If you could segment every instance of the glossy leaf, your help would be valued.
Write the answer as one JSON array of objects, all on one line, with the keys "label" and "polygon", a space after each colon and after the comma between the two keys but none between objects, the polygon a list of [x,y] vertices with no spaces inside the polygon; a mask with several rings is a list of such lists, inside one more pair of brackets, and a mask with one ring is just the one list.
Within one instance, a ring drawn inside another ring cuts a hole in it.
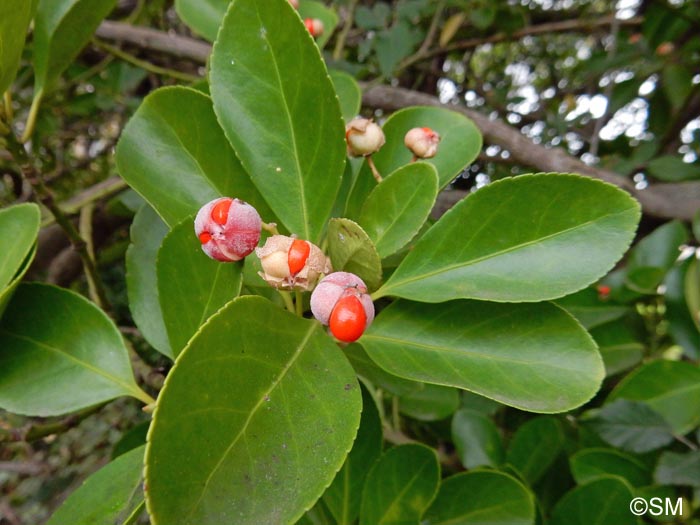
[{"label": "glossy leaf", "polygon": [[128,394],[148,402],[134,381],[127,350],[117,328],[104,312],[81,296],[67,290],[44,284],[22,284],[17,289],[0,323],[0,408],[19,414],[41,416],[60,415],[107,401]]},{"label": "glossy leaf", "polygon": [[362,497],[359,525],[396,525],[419,522],[421,517],[436,495],[440,477],[440,469],[435,452],[430,448],[417,444],[395,446],[387,451],[374,465],[368,474]]},{"label": "glossy leaf", "polygon": [[665,419],[651,408],[643,403],[621,399],[606,405],[598,411],[587,421],[587,425],[591,428],[606,442],[614,446],[631,452],[642,453],[657,449],[673,441],[673,430]]},{"label": "glossy leaf", "polygon": [[597,479],[575,488],[564,496],[557,504],[553,510],[549,524],[554,525],[589,525],[594,523],[598,525],[637,525],[637,517],[630,512],[630,502],[634,496],[632,489],[622,478],[612,476]]},{"label": "glossy leaf", "polygon": [[[413,154],[404,146],[404,137],[407,131],[415,127],[430,127],[439,133],[441,137],[438,154],[433,158],[425,160],[437,169],[440,189],[444,188],[467,166],[475,160],[481,150],[482,138],[478,129],[471,120],[460,113],[443,108],[429,107],[410,107],[393,113],[382,126],[386,137],[386,144],[372,157],[381,174],[385,176],[410,162]],[[357,177],[349,199],[348,216],[352,218],[358,216],[365,199],[376,183],[366,162]]]},{"label": "glossy leaf", "polygon": [[474,301],[456,301],[434,305],[428,308],[418,302],[398,301],[383,310],[359,341],[373,361],[392,374],[409,379],[466,389],[520,409],[541,412],[566,411],[588,401],[597,390],[604,375],[602,360],[591,338],[572,317],[556,306],[546,303],[523,305],[502,304]]},{"label": "glossy leaf", "polygon": [[646,364],[636,370],[621,381],[609,396],[608,401],[623,399],[645,403],[670,423],[675,433],[683,435],[700,424],[700,368],[688,362],[658,360]]},{"label": "glossy leaf", "polygon": [[216,39],[217,33],[231,0],[175,0],[175,8],[178,15],[194,32],[200,35],[210,42],[212,42]]},{"label": "glossy leaf", "polygon": [[481,189],[453,207],[419,240],[391,277],[377,293],[377,297],[391,295],[427,302],[439,302],[457,298],[471,298],[505,302],[538,301],[557,298],[579,290],[606,274],[626,250],[633,237],[639,217],[639,204],[625,192],[613,186],[594,179],[572,175],[539,174],[501,180]]},{"label": "glossy leaf", "polygon": [[477,470],[448,477],[441,484],[437,497],[427,512],[425,518],[425,525],[479,525],[486,524],[511,525],[535,525],[535,505],[533,495],[516,479],[502,472]]},{"label": "glossy leaf", "polygon": [[34,47],[35,93],[50,91],[62,73],[72,62],[89,40],[99,24],[112,10],[116,4],[116,0],[40,0],[35,17],[33,37]]},{"label": "glossy leaf", "polygon": [[123,524],[143,503],[143,490],[142,486],[143,460],[145,447],[141,446],[117,458],[89,477],[58,509],[45,525],[104,525]]},{"label": "glossy leaf", "polygon": [[352,525],[359,516],[362,493],[365,480],[370,469],[382,452],[382,427],[375,401],[366,389],[362,389],[363,405],[360,427],[352,449],[349,454],[343,466],[323,495],[322,499],[333,516],[337,525]]},{"label": "glossy leaf", "polygon": [[692,259],[687,259],[673,267],[666,275],[664,283],[666,290],[664,295],[666,308],[666,317],[668,321],[668,331],[677,344],[681,346],[685,354],[692,359],[700,359],[700,332],[693,321],[686,298],[685,287],[685,281],[686,273],[692,263]]},{"label": "glossy leaf", "polygon": [[185,87],[166,87],[153,92],[145,99],[122,133],[116,152],[116,161],[120,175],[153,206],[170,228],[197,212],[202,205],[221,196],[236,197],[253,204],[266,222],[274,219],[233,152],[216,119],[210,98],[200,92]]},{"label": "glossy leaf", "polygon": [[364,230],[356,223],[348,219],[331,219],[328,228],[328,250],[334,271],[343,271],[356,274],[364,281],[370,291],[375,290],[381,282],[382,274],[381,260],[374,245]]},{"label": "glossy leaf", "polygon": [[581,485],[600,477],[612,475],[622,477],[633,487],[640,487],[651,484],[651,472],[645,464],[633,456],[626,454],[614,449],[598,448],[590,448],[579,451],[570,458],[571,471],[577,483]]},{"label": "glossy leaf", "polygon": [[561,424],[554,417],[536,417],[520,426],[513,436],[507,451],[507,462],[514,467],[525,480],[532,485],[542,478],[542,477],[553,464],[563,450],[565,438]]},{"label": "glossy leaf", "polygon": [[0,291],[0,318],[1,318],[9,303],[13,293],[20,284],[24,276],[29,269],[36,254],[39,243],[35,243],[33,247],[18,270],[14,277],[6,287]]},{"label": "glossy leaf", "polygon": [[157,350],[172,359],[174,355],[169,342],[159,298],[156,262],[158,251],[163,239],[168,232],[168,228],[149,204],[144,204],[135,215],[130,230],[131,243],[126,253],[126,280],[130,311],[136,325],[145,339]]},{"label": "glossy leaf", "polygon": [[344,169],[345,155],[344,128],[338,100],[318,50],[296,12],[286,0],[236,0],[227,13],[212,53],[210,79],[214,108],[226,134],[242,163],[282,224],[291,232],[312,242],[318,242],[331,212]]},{"label": "glossy leaf", "polygon": [[323,48],[330,38],[338,24],[339,18],[334,10],[325,6],[322,2],[315,0],[300,0],[298,12],[302,19],[312,18],[313,19],[319,19],[323,23],[324,29],[323,33],[315,39],[319,48]]},{"label": "glossy leaf", "polygon": [[676,453],[669,451],[664,451],[659,458],[654,474],[654,478],[655,482],[663,485],[676,485],[689,486],[700,488],[700,451],[694,450],[686,453]]},{"label": "glossy leaf", "polygon": [[246,296],[234,300],[212,317],[192,339],[172,369],[160,394],[149,437],[146,475],[148,508],[154,525],[177,524],[220,525],[235,517],[236,524],[291,523],[300,518],[331,482],[350,449],[360,421],[361,398],[354,372],[335,343],[327,336],[319,323],[297,317],[256,296]]},{"label": "glossy leaf", "polygon": [[399,169],[383,180],[370,194],[364,204],[358,221],[375,245],[380,258],[385,258],[400,250],[413,239],[427,219],[434,205],[438,190],[437,173],[432,165],[425,163],[413,163]]},{"label": "glossy leaf", "polygon": [[15,77],[19,64],[29,24],[33,14],[33,3],[26,0],[4,0],[0,6],[0,93],[4,93],[10,86]]},{"label": "glossy leaf", "polygon": [[332,81],[339,100],[342,116],[346,123],[359,114],[361,103],[361,98],[362,94],[358,84],[354,77],[340,70],[330,70],[329,75]]},{"label": "glossy leaf", "polygon": [[202,326],[207,319],[228,302],[240,294],[242,282],[242,262],[232,263],[223,263],[210,258],[202,251],[200,242],[194,232],[193,218],[188,218],[175,227],[164,238],[157,257],[157,271],[158,295],[171,349],[175,358],[180,353],[194,333]]},{"label": "glossy leaf", "polygon": [[358,375],[371,382],[374,386],[379,387],[396,396],[401,396],[413,393],[423,388],[425,384],[420,382],[408,380],[389,373],[374,363],[367,354],[361,345],[355,343],[348,345],[345,349],[345,353]]},{"label": "glossy leaf", "polygon": [[482,413],[469,409],[461,409],[455,413],[451,424],[452,438],[463,466],[469,470],[480,466],[487,466],[496,467],[502,463],[505,455],[501,436],[494,422]]},{"label": "glossy leaf", "polygon": [[605,365],[606,372],[606,376],[610,376],[631,368],[638,364],[643,359],[644,345],[636,339],[632,332],[623,321],[614,321],[593,328],[590,332],[597,344]]},{"label": "glossy leaf", "polygon": [[20,269],[27,258],[36,242],[40,224],[40,211],[37,205],[32,203],[25,203],[0,210],[0,291],[7,287]]}]

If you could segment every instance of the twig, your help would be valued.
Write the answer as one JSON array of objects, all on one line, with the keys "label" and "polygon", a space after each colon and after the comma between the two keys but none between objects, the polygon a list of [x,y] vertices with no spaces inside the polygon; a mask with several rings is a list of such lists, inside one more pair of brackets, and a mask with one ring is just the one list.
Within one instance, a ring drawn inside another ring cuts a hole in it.
[{"label": "twig", "polygon": [[[79,230],[81,237],[85,240],[88,257],[93,261],[95,261],[94,245],[93,238],[93,226],[94,202],[90,202],[82,208],[79,219]],[[89,296],[95,303],[99,305],[101,300],[97,291],[97,283],[93,280],[91,275],[86,273]]]},{"label": "twig", "polygon": [[20,140],[23,143],[27,142],[33,134],[39,110],[43,97],[44,93],[42,88],[34,94],[23,134]]},{"label": "twig", "polygon": [[156,65],[144,60],[138,58],[116,47],[101,41],[97,39],[93,39],[93,44],[115,56],[125,61],[152,73],[159,75],[169,76],[175,79],[187,82],[195,82],[201,79],[200,77]]},{"label": "twig", "polygon": [[347,37],[350,30],[354,22],[354,18],[355,10],[359,0],[351,0],[349,5],[346,19],[342,29],[337,38],[332,57],[336,61],[341,59]]},{"label": "twig", "polygon": [[104,288],[93,259],[89,255],[85,241],[70,220],[55,202],[52,192],[45,186],[41,174],[29,157],[23,145],[19,143],[12,132],[5,137],[7,149],[19,167],[22,174],[32,187],[37,198],[51,213],[68,238],[76,251],[80,255],[87,276],[94,281],[96,288],[95,292],[98,299],[97,304],[103,309],[107,310],[109,305]]},{"label": "twig", "polygon": [[38,440],[53,434],[62,433],[76,426],[86,418],[100,410],[106,403],[102,403],[75,413],[59,421],[47,423],[32,423],[20,428],[11,429],[7,429],[0,427],[0,443],[13,442],[29,442]]}]

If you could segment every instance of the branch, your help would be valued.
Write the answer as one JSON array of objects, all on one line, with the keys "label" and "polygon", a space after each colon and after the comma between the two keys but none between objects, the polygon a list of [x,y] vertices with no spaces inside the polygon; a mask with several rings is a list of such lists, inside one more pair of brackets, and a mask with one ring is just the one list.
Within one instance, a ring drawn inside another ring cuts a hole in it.
[{"label": "branch", "polygon": [[100,410],[106,403],[101,403],[92,407],[82,410],[55,422],[45,423],[32,423],[20,428],[15,428],[7,429],[0,426],[0,443],[7,442],[29,442],[44,438],[50,435],[64,432],[76,426],[86,418]]},{"label": "branch", "polygon": [[[675,218],[690,220],[700,205],[700,183],[692,182],[658,184],[641,191],[635,189],[632,181],[611,171],[589,166],[559,148],[550,149],[534,143],[517,130],[501,121],[493,121],[476,111],[464,107],[445,105],[450,109],[460,112],[472,119],[480,129],[486,141],[500,145],[510,151],[514,162],[532,166],[541,171],[579,173],[612,183],[630,192],[642,203],[645,213],[662,218]],[[201,41],[186,37],[168,34],[157,30],[133,27],[129,25],[115,22],[102,22],[96,34],[102,38],[128,42],[142,47],[205,63],[211,51],[211,46]],[[370,87],[364,84],[363,103],[368,106],[388,110],[396,110],[412,105],[443,106],[436,97],[404,89],[385,86]],[[463,49],[484,43],[492,43],[528,35],[608,26],[612,20],[607,16],[592,21],[572,20],[530,26],[511,35],[498,34],[486,39],[475,39],[454,43],[449,49]],[[640,25],[642,18],[637,17],[619,22],[621,26]]]},{"label": "branch", "polygon": [[127,42],[142,48],[158,51],[177,57],[188,59],[205,64],[211,52],[211,46],[207,43],[191,38],[170,34],[158,30],[142,27],[133,26],[129,24],[109,21],[103,21],[96,31],[96,36],[107,40]]},{"label": "branch", "polygon": [[[610,15],[591,20],[583,19],[576,19],[544,23],[526,27],[512,33],[501,32],[485,37],[467,39],[442,47],[433,48],[422,53],[417,53],[409,57],[400,64],[399,69],[403,69],[421,60],[437,55],[454,51],[463,51],[487,44],[494,44],[509,41],[517,40],[526,36],[543,35],[572,31],[584,31],[591,32],[596,29],[610,26],[615,19],[614,15]],[[619,20],[620,27],[629,26],[639,26],[643,21],[643,17],[634,17],[626,20]]]},{"label": "branch", "polygon": [[370,107],[392,111],[415,105],[445,107],[463,114],[474,121],[487,142],[499,145],[509,151],[513,162],[531,166],[543,172],[577,173],[600,179],[625,189],[639,200],[647,214],[666,219],[674,218],[690,220],[700,207],[700,183],[694,182],[658,184],[643,190],[636,190],[632,181],[614,172],[588,165],[559,148],[549,148],[534,143],[516,129],[499,120],[492,120],[478,112],[465,107],[441,104],[436,97],[405,89],[386,86],[368,86],[363,84],[363,104]]}]

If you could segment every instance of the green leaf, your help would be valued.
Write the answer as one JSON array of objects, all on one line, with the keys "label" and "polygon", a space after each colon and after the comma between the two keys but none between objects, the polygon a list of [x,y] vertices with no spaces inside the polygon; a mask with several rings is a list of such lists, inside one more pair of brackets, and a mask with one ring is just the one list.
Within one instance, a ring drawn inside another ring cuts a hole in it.
[{"label": "green leaf", "polygon": [[689,263],[685,276],[685,297],[690,315],[690,316],[699,332],[700,330],[700,260],[697,256]]},{"label": "green leaf", "polygon": [[377,289],[381,283],[382,275],[382,270],[380,257],[374,245],[365,231],[356,223],[348,219],[340,218],[330,219],[328,230],[328,250],[334,271],[344,271],[356,274],[364,281],[370,291]]},{"label": "green leaf", "polygon": [[590,332],[598,346],[606,368],[606,376],[610,376],[631,368],[638,364],[643,359],[644,345],[636,339],[629,327],[621,320],[604,324],[593,328]]},{"label": "green leaf", "polygon": [[325,6],[322,2],[314,0],[300,0],[298,12],[302,19],[313,18],[320,19],[324,27],[324,31],[316,40],[318,47],[322,49],[326,45],[338,24],[339,18],[334,10]]},{"label": "green leaf", "polygon": [[33,3],[26,0],[4,0],[0,6],[0,93],[4,93],[10,86],[16,75],[25,41],[27,30],[33,14]]},{"label": "green leaf", "polygon": [[18,270],[11,282],[3,289],[0,292],[0,318],[1,318],[15,290],[19,285],[21,283],[24,276],[29,269],[34,258],[37,252],[38,243],[35,243],[33,247]]},{"label": "green leaf", "polygon": [[50,91],[54,86],[62,73],[73,61],[90,39],[99,24],[112,10],[116,4],[116,0],[40,0],[35,17],[33,39],[35,79],[35,98],[38,93]]},{"label": "green leaf", "polygon": [[4,290],[17,274],[35,245],[40,225],[40,211],[38,205],[31,203],[25,203],[0,210],[0,291]]},{"label": "green leaf", "polygon": [[554,417],[537,417],[521,425],[515,433],[508,448],[506,459],[531,486],[541,478],[553,464],[563,450],[565,438],[561,424]]},{"label": "green leaf", "polygon": [[673,265],[678,256],[680,245],[686,242],[688,238],[688,233],[684,225],[678,221],[671,221],[656,229],[639,242],[630,252],[627,270],[627,285],[634,290],[644,293],[656,293],[656,289],[663,279],[666,273]]},{"label": "green leaf", "polygon": [[282,224],[290,231],[311,242],[318,242],[330,215],[343,173],[345,158],[344,126],[337,97],[317,48],[292,6],[285,0],[236,0],[227,13],[212,54],[210,80],[214,108],[226,134],[242,163]]},{"label": "green leaf", "polygon": [[676,111],[682,108],[687,97],[692,93],[694,84],[693,81],[693,73],[680,63],[669,63],[663,68],[662,75],[662,85],[664,92],[672,107]]},{"label": "green leaf", "polygon": [[175,227],[164,239],[157,256],[157,269],[158,295],[171,349],[175,358],[180,353],[194,333],[202,326],[207,319],[228,302],[239,295],[241,290],[243,262],[223,263],[210,258],[203,252],[199,240],[194,232],[194,218],[188,218]]},{"label": "green leaf", "polygon": [[625,192],[611,185],[587,177],[555,174],[540,174],[505,179],[478,190],[448,211],[416,244],[394,273],[376,294],[375,298],[391,295],[426,302],[440,302],[458,298],[470,298],[509,302],[538,301],[557,298],[576,291],[594,282],[609,271],[626,250],[633,237],[640,214],[639,204]]},{"label": "green leaf", "polygon": [[414,29],[410,24],[403,21],[398,21],[388,28],[380,32],[376,35],[374,45],[379,68],[382,75],[388,79],[392,76],[402,60],[413,52],[422,39],[422,34]]},{"label": "green leaf", "polygon": [[352,449],[349,454],[343,466],[324,494],[322,498],[334,518],[337,525],[352,525],[359,516],[362,492],[365,480],[370,469],[382,452],[382,426],[376,405],[372,397],[367,390],[363,388],[362,393],[363,406],[360,427]]},{"label": "green leaf", "polygon": [[231,0],[175,0],[175,8],[178,15],[194,32],[200,35],[210,42],[214,42],[216,38],[217,33]]},{"label": "green leaf", "polygon": [[608,397],[608,402],[623,399],[643,402],[669,422],[675,433],[682,435],[688,432],[700,424],[700,368],[687,362],[679,362],[663,360],[658,360],[645,364],[623,379]]},{"label": "green leaf", "polygon": [[623,316],[631,310],[628,306],[619,304],[612,303],[607,300],[601,298],[597,290],[590,288],[585,288],[583,290],[556,300],[556,304],[564,308],[571,314],[587,329],[591,329],[599,325],[610,322]]},{"label": "green leaf", "polygon": [[463,466],[469,470],[480,466],[487,466],[496,467],[502,463],[505,455],[501,436],[495,424],[490,418],[479,412],[471,409],[461,409],[454,414],[451,426],[452,438]]},{"label": "green leaf", "polygon": [[[381,174],[386,175],[409,163],[413,154],[404,146],[404,137],[407,131],[415,127],[430,127],[439,133],[441,137],[438,153],[435,157],[424,161],[431,164],[437,169],[440,190],[446,186],[467,166],[477,158],[482,146],[482,138],[478,129],[472,121],[460,113],[443,108],[429,107],[411,107],[392,113],[383,126],[387,143],[372,158]],[[367,196],[376,184],[368,165],[364,163],[351,192],[347,209],[347,215],[352,218],[358,216]]]},{"label": "green leaf", "polygon": [[472,301],[457,301],[433,305],[428,309],[422,304],[399,300],[383,310],[360,340],[371,359],[387,371],[404,378],[466,389],[514,407],[537,412],[555,412],[569,410],[589,400],[598,389],[604,374],[602,361],[593,341],[577,322],[561,309],[549,303],[515,305]]},{"label": "green leaf", "polygon": [[354,343],[349,345],[344,349],[347,357],[358,374],[376,386],[381,388],[396,396],[408,395],[423,388],[425,384],[415,381],[410,381],[388,373],[382,368],[376,365],[369,357],[361,345]]},{"label": "green leaf", "polygon": [[651,484],[651,473],[648,467],[635,457],[614,449],[598,448],[589,448],[577,452],[570,459],[571,471],[577,483],[581,485],[598,478],[611,475],[618,476],[624,479],[633,487],[641,487]]},{"label": "green leaf", "polygon": [[415,419],[422,421],[436,421],[447,418],[455,412],[459,406],[459,395],[457,390],[453,388],[423,383],[415,390],[399,397],[399,411],[403,414]]},{"label": "green leaf", "polygon": [[89,477],[58,509],[45,525],[105,525],[122,524],[134,513],[142,509],[143,499],[142,481],[144,445],[117,458]]},{"label": "green leaf", "polygon": [[152,205],[170,228],[197,212],[202,205],[221,196],[236,197],[248,202],[256,208],[266,222],[273,216],[233,152],[216,119],[209,97],[197,91],[182,87],[166,87],[153,92],[145,99],[122,133],[116,152],[116,163],[121,176]]},{"label": "green leaf", "polygon": [[665,446],[673,440],[672,429],[664,418],[647,405],[642,403],[620,399],[604,406],[587,420],[587,425],[591,428],[606,442],[613,446],[635,453],[644,453]]},{"label": "green leaf", "polygon": [[470,10],[469,15],[470,21],[477,29],[484,30],[493,24],[496,18],[497,10],[495,6],[486,4],[474,9]]},{"label": "green leaf", "polygon": [[413,239],[427,219],[434,205],[438,192],[438,182],[436,169],[429,164],[421,162],[410,164],[398,169],[376,186],[363,205],[358,222],[374,243],[380,257],[385,258],[397,252]]},{"label": "green leaf", "polygon": [[130,311],[136,325],[145,339],[159,352],[173,359],[174,355],[169,342],[159,298],[156,263],[158,251],[163,239],[168,232],[168,228],[149,204],[144,204],[135,215],[130,230],[131,243],[126,253],[126,280]]},{"label": "green leaf", "polygon": [[14,413],[44,417],[64,414],[101,403],[123,395],[130,395],[149,403],[134,381],[127,350],[117,328],[104,312],[81,296],[67,290],[44,284],[22,284],[17,289],[0,323],[0,407]]},{"label": "green leaf", "polygon": [[511,525],[535,525],[535,504],[532,494],[516,479],[502,472],[477,470],[448,477],[442,483],[436,499],[426,513],[425,525],[479,525],[486,524]]},{"label": "green leaf", "polygon": [[682,454],[669,451],[665,451],[661,454],[654,473],[654,479],[656,483],[664,485],[680,485],[700,488],[700,451],[696,450]]},{"label": "green leaf", "polygon": [[436,495],[440,477],[440,469],[434,449],[418,444],[410,444],[397,446],[385,452],[369,471],[363,493],[360,514],[360,525],[395,525],[417,523]]},{"label": "green leaf", "polygon": [[622,478],[611,476],[597,479],[576,488],[566,494],[557,504],[554,508],[549,523],[553,525],[589,525],[594,523],[598,525],[637,525],[637,517],[630,512],[630,502],[634,496],[632,489]]},{"label": "green leaf", "polygon": [[360,421],[361,396],[354,372],[338,347],[326,334],[319,323],[292,315],[257,296],[245,296],[234,300],[207,321],[178,358],[160,394],[150,433],[146,457],[147,501],[153,523],[172,524],[220,525],[233,519],[238,525],[270,523],[293,523],[319,498],[342,464],[351,446]]},{"label": "green leaf", "polygon": [[664,282],[666,289],[664,296],[666,308],[666,318],[668,322],[668,331],[677,344],[682,347],[685,355],[695,360],[700,359],[700,332],[693,321],[685,295],[685,281],[686,273],[692,263],[692,259],[688,259],[674,266],[667,274]]},{"label": "green leaf", "polygon": [[648,168],[649,172],[655,179],[666,182],[675,182],[693,180],[700,178],[700,165],[684,162],[680,157],[672,155],[667,155],[656,158],[648,163]]},{"label": "green leaf", "polygon": [[341,113],[346,123],[358,115],[360,110],[362,93],[358,84],[354,77],[340,70],[330,70],[329,74],[340,103]]}]

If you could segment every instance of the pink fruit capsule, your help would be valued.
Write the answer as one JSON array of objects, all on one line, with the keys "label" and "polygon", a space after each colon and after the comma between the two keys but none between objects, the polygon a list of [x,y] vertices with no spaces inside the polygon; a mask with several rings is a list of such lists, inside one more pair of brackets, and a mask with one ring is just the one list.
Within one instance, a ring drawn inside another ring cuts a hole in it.
[{"label": "pink fruit capsule", "polygon": [[241,200],[224,197],[212,201],[204,205],[199,211],[195,219],[195,232],[202,246],[203,251],[211,258],[224,262],[239,261],[252,252],[258,244],[260,238],[262,222],[260,216],[254,207]]},{"label": "pink fruit capsule", "polygon": [[311,298],[311,309],[314,317],[324,325],[329,325],[332,334],[338,339],[345,342],[351,342],[358,339],[373,320],[375,312],[373,303],[367,291],[366,285],[357,275],[346,272],[334,272],[322,279],[313,292]]}]

